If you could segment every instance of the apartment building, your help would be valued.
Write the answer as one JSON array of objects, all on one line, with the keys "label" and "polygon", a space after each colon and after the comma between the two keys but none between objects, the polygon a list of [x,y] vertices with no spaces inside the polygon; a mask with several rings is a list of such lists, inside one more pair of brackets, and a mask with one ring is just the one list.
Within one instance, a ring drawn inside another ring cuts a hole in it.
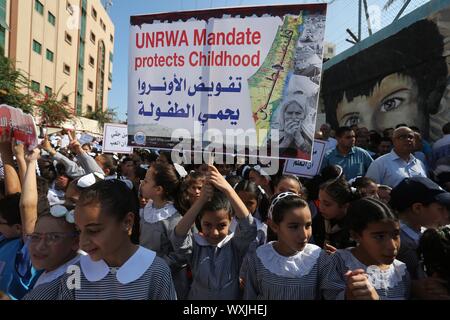
[{"label": "apartment building", "polygon": [[73,113],[79,116],[98,109],[105,110],[107,106],[108,92],[112,86],[113,49],[114,45],[114,26],[103,5],[100,0],[0,0],[0,46],[4,47],[5,54],[16,62],[16,67],[29,75],[33,90],[48,94],[60,91],[58,98],[66,99],[73,108]]}]

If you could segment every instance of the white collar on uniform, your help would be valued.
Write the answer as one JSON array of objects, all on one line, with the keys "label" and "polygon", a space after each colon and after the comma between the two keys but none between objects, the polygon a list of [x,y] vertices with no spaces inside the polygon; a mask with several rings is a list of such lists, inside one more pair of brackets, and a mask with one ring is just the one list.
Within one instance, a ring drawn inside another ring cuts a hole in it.
[{"label": "white collar on uniform", "polygon": [[60,277],[66,273],[68,267],[77,263],[80,259],[80,255],[78,253],[74,258],[70,260],[56,269],[52,271],[42,273],[41,275],[36,282],[34,286],[34,288],[35,288],[40,285],[51,282],[56,279]]},{"label": "white collar on uniform", "polygon": [[346,267],[350,270],[360,269],[364,269],[367,275],[370,282],[375,289],[381,289],[394,288],[400,282],[401,282],[406,272],[406,264],[397,260],[392,263],[388,269],[384,270],[381,269],[377,266],[373,265],[367,266],[359,261],[352,253],[350,250],[354,248],[349,248],[345,249],[339,250],[334,254],[338,254],[343,260]]},{"label": "white collar on uniform", "polygon": [[196,243],[201,246],[211,246],[221,248],[223,247],[233,238],[234,234],[235,233],[232,233],[228,235],[220,242],[216,245],[213,245],[208,242],[203,236],[197,233],[195,233],[194,236],[193,236]]},{"label": "white collar on uniform", "polygon": [[144,208],[143,213],[143,217],[146,222],[151,223],[155,223],[159,221],[167,219],[173,215],[178,212],[171,202],[167,203],[164,207],[160,208],[156,208],[153,206],[153,202],[149,202]]},{"label": "white collar on uniform", "polygon": [[275,274],[282,277],[293,278],[301,278],[309,273],[316,263],[322,250],[320,247],[312,244],[307,244],[303,250],[292,256],[282,256],[274,249],[273,244],[276,242],[270,242],[257,248],[256,253],[257,257],[259,258],[266,269]]},{"label": "white collar on uniform", "polygon": [[[117,270],[116,275],[117,280],[122,284],[127,284],[140,278],[152,264],[156,255],[154,251],[139,246],[138,250]],[[106,277],[112,268],[109,267],[104,260],[94,261],[88,256],[82,256],[80,259],[80,265],[83,273],[89,282],[94,282],[99,281]]]}]

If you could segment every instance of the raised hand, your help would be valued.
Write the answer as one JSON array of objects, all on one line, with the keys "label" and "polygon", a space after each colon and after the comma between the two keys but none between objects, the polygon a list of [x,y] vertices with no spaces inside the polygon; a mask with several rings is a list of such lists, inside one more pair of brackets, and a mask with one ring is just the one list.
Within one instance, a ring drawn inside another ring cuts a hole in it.
[{"label": "raised hand", "polygon": [[215,166],[212,165],[208,165],[208,170],[207,179],[214,187],[223,192],[230,191],[228,190],[233,188],[230,185],[226,180],[220,173]]},{"label": "raised hand", "polygon": [[48,138],[48,134],[47,136],[46,134],[42,142],[41,143],[40,147],[50,154],[52,155],[56,152],[52,146]]},{"label": "raised hand", "polygon": [[12,139],[11,142],[12,151],[16,158],[19,159],[24,159],[25,153],[25,148],[23,143],[19,142],[18,142],[14,139]]},{"label": "raised hand", "polygon": [[201,203],[205,203],[211,199],[213,195],[214,191],[214,187],[209,183],[204,183],[202,187],[198,201],[201,201]]},{"label": "raised hand", "polygon": [[69,149],[77,155],[83,152],[81,145],[77,139],[76,136],[76,131],[74,130],[72,130],[68,132],[69,142]]},{"label": "raised hand", "polygon": [[357,269],[353,271],[349,271],[344,275],[347,277],[346,294],[346,300],[378,300],[380,299],[375,289],[369,281],[367,275],[363,269]]},{"label": "raised hand", "polygon": [[38,160],[40,157],[40,149],[38,148],[36,148],[31,151],[25,154],[25,159],[27,163],[29,163]]}]

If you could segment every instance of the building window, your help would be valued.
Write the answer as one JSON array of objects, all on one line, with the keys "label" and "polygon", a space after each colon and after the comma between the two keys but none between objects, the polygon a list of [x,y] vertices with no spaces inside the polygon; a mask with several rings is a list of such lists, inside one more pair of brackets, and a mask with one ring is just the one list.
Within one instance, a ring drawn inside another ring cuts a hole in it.
[{"label": "building window", "polygon": [[93,7],[92,10],[91,14],[94,20],[96,21],[97,19],[97,12]]},{"label": "building window", "polygon": [[110,52],[110,61],[112,64],[113,60],[113,54],[114,53]]},{"label": "building window", "polygon": [[87,105],[87,111],[88,113],[92,113],[93,111],[93,107],[91,105]]},{"label": "building window", "polygon": [[72,36],[70,35],[66,32],[65,33],[65,41],[71,45],[72,43]]},{"label": "building window", "polygon": [[113,43],[114,42],[114,38],[112,34],[110,36],[110,42]]},{"label": "building window", "polygon": [[52,96],[52,88],[51,88],[47,86],[45,86],[45,94],[48,96]]},{"label": "building window", "polygon": [[96,38],[95,34],[91,31],[90,35],[90,39],[93,44],[95,44]]},{"label": "building window", "polygon": [[70,102],[69,101],[69,97],[67,95],[63,95],[62,97],[62,101],[66,103]]},{"label": "building window", "polygon": [[70,13],[68,14],[73,15],[74,11],[73,7],[72,6],[68,0],[66,3],[66,10]]},{"label": "building window", "polygon": [[334,49],[330,47],[328,49],[328,53],[331,54],[333,54],[334,53]]},{"label": "building window", "polygon": [[48,22],[54,26],[55,26],[56,20],[55,16],[49,11],[48,14]]},{"label": "building window", "polygon": [[40,1],[36,0],[35,1],[35,10],[38,12],[42,15],[43,15],[44,8],[43,4]]},{"label": "building window", "polygon": [[35,92],[40,92],[40,83],[35,81],[31,81],[31,89]]},{"label": "building window", "polygon": [[93,82],[89,80],[88,81],[88,88],[91,92],[93,89]]},{"label": "building window", "polygon": [[69,66],[66,64],[64,64],[64,68],[63,69],[64,73],[67,73],[65,74],[70,75],[70,66]]},{"label": "building window", "polygon": [[89,56],[89,64],[93,67],[94,67],[95,61],[95,59],[91,56]]},{"label": "building window", "polygon": [[41,54],[42,50],[42,45],[38,42],[35,40],[33,40],[33,51],[39,54]]},{"label": "building window", "polygon": [[106,31],[106,26],[102,19],[100,19],[100,24],[103,30]]},{"label": "building window", "polygon": [[54,60],[54,53],[48,49],[46,51],[46,56],[47,60],[53,62]]}]

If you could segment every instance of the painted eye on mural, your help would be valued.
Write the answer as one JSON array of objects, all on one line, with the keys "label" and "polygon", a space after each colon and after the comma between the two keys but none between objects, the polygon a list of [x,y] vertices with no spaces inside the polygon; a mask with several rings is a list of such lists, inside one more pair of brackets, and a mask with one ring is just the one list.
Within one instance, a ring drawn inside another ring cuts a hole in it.
[{"label": "painted eye on mural", "polygon": [[348,126],[357,125],[361,122],[360,121],[359,113],[351,113],[344,115],[344,116],[341,121],[343,126]]},{"label": "painted eye on mural", "polygon": [[404,100],[403,98],[398,97],[394,97],[386,100],[380,105],[380,111],[383,112],[388,112],[396,109],[401,105]]}]

